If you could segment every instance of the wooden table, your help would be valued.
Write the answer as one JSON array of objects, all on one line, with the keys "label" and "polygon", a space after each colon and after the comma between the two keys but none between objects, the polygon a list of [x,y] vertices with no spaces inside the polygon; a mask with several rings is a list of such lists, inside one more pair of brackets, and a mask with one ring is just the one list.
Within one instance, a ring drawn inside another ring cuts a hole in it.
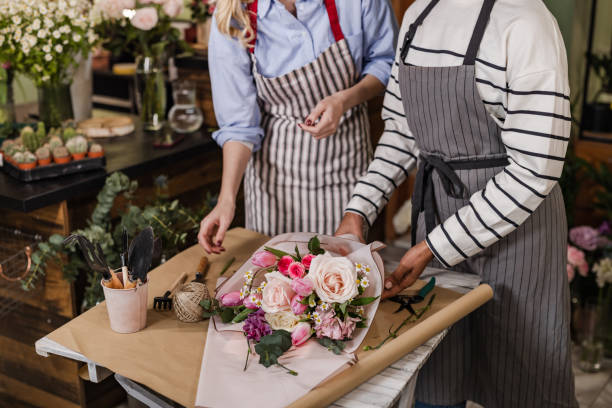
[{"label": "wooden table", "polygon": [[[390,407],[396,404],[401,407],[409,407],[412,403],[418,372],[447,333],[445,331],[435,336],[412,352],[334,403],[332,407],[361,408]],[[84,369],[80,372],[82,377],[94,382],[102,381],[113,373],[82,355],[71,350],[43,336],[35,345],[37,353],[45,357],[54,354],[85,363]],[[130,396],[150,407],[167,408],[177,405],[148,388],[116,373],[115,378]],[[437,286],[446,287],[461,292],[466,292],[479,284],[479,278],[454,272],[428,268],[422,276],[436,275]],[[385,270],[390,271],[394,270],[405,249],[391,248],[382,251],[381,254],[385,262]]]}]

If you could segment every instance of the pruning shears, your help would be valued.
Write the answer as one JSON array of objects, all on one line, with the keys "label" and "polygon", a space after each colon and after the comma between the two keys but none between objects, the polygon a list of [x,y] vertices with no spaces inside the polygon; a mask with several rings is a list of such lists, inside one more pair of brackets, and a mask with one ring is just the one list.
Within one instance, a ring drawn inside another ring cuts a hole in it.
[{"label": "pruning shears", "polygon": [[391,301],[399,304],[398,309],[393,313],[398,313],[404,310],[408,310],[411,315],[415,315],[417,314],[412,305],[418,303],[422,302],[428,294],[432,291],[435,286],[435,277],[432,277],[427,284],[420,289],[416,295],[397,295],[388,299]]}]

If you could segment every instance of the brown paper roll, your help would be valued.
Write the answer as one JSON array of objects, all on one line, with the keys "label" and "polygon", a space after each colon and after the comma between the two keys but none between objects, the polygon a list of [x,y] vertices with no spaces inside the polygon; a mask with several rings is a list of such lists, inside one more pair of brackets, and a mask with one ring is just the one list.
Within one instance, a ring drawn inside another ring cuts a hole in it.
[{"label": "brown paper roll", "polygon": [[400,359],[434,336],[453,324],[485,303],[493,297],[493,289],[488,285],[482,284],[446,307],[385,345],[375,353],[361,353],[361,359],[353,366],[318,386],[306,395],[289,406],[293,408],[307,408],[328,406],[358,386]]}]

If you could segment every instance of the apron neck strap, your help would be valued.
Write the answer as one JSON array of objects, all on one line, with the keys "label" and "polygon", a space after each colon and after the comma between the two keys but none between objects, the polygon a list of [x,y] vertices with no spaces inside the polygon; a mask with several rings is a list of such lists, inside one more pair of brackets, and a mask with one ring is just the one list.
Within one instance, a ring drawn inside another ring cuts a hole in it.
[{"label": "apron neck strap", "polygon": [[[325,5],[329,20],[332,32],[336,42],[338,42],[345,38],[340,25],[335,0],[324,0]],[[256,41],[257,31],[257,22],[258,0],[253,0],[247,6],[249,13],[251,28],[253,32],[253,38],[249,44],[249,51],[253,54]],[[436,2],[440,0],[432,0]]]},{"label": "apron neck strap", "polygon": [[249,13],[250,23],[251,29],[253,33],[253,37],[249,44],[249,52],[254,54],[254,49],[256,41],[257,31],[257,20],[258,0],[253,0],[247,5],[247,9]]},{"label": "apron neck strap", "polygon": [[466,53],[464,60],[463,65],[474,65],[475,61],[484,33],[489,21],[491,13],[495,0],[484,0],[484,3],[482,7]]},{"label": "apron neck strap", "polygon": [[400,55],[401,57],[401,61],[404,62],[409,50],[410,46],[418,28],[436,5],[438,4],[439,0],[431,0],[430,2],[418,17],[414,21],[409,27],[405,35],[402,46]]}]

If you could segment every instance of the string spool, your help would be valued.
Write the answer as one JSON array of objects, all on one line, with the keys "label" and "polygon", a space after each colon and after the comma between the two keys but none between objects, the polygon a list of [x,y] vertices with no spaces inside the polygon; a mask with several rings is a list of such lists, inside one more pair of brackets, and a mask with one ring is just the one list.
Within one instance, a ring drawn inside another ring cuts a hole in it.
[{"label": "string spool", "polygon": [[198,282],[191,282],[184,285],[174,294],[174,308],[178,319],[184,322],[190,323],[197,322],[203,319],[202,315],[204,310],[200,304],[201,301],[205,299],[211,299],[206,285]]}]

